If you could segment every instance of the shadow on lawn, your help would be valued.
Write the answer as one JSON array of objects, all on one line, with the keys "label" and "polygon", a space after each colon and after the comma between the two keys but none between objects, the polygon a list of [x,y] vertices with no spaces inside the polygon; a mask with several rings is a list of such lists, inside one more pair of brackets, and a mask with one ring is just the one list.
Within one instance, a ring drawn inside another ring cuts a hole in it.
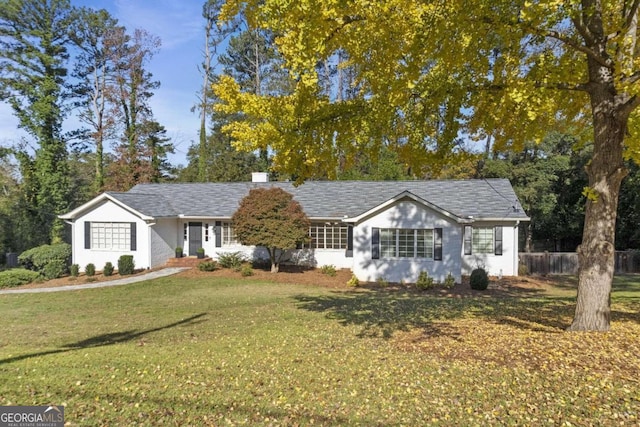
[{"label": "shadow on lawn", "polygon": [[295,297],[299,308],[315,312],[325,313],[326,317],[337,321],[344,326],[353,325],[363,327],[358,337],[377,337],[390,338],[396,331],[407,331],[414,328],[422,328],[431,335],[444,335],[456,339],[454,329],[447,326],[446,321],[472,316],[486,318],[498,323],[507,323],[520,328],[536,331],[555,331],[560,332],[568,327],[573,314],[575,299],[569,298],[547,298],[485,297],[453,298],[436,296],[401,290],[392,291],[371,291],[335,292],[330,295],[313,296],[301,295]]},{"label": "shadow on lawn", "polygon": [[201,313],[182,320],[162,326],[150,329],[140,331],[134,330],[104,334],[99,335],[73,343],[67,344],[58,349],[16,356],[0,360],[0,364],[9,363],[35,357],[53,354],[63,353],[76,350],[111,345],[119,343],[128,342],[142,337],[148,334],[159,331],[168,329],[179,326],[190,325],[196,324],[204,321],[204,319],[200,319],[208,313]]}]

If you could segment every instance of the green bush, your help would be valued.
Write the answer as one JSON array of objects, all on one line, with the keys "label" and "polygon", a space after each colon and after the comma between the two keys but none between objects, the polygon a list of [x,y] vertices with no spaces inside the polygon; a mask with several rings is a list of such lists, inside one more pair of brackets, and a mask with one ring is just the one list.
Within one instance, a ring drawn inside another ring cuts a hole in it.
[{"label": "green bush", "polygon": [[250,264],[243,264],[243,265],[241,268],[240,272],[243,277],[247,277],[255,275],[252,267]]},{"label": "green bush", "polygon": [[51,280],[56,279],[66,274],[68,270],[66,262],[61,260],[52,260],[44,266],[42,274],[46,280]]},{"label": "green bush", "polygon": [[0,272],[0,288],[6,288],[15,287],[30,283],[35,281],[40,278],[40,274],[34,271],[21,268],[17,268]]},{"label": "green bush", "polygon": [[428,275],[429,274],[425,271],[421,271],[419,275],[418,279],[416,283],[416,287],[420,290],[424,290],[433,289],[435,286],[434,279]]},{"label": "green bush", "polygon": [[271,266],[271,263],[269,259],[261,258],[256,258],[251,261],[251,263],[253,268],[255,269],[266,270],[270,270]]},{"label": "green bush", "polygon": [[455,279],[451,273],[448,273],[448,274],[444,281],[443,286],[448,289],[453,288],[455,285]]},{"label": "green bush", "polygon": [[377,278],[376,283],[381,287],[385,288],[389,286],[389,283],[387,279],[382,276],[381,276]]},{"label": "green bush", "polygon": [[477,290],[486,290],[488,286],[489,282],[489,278],[487,272],[482,268],[477,268],[472,271],[470,278],[470,285],[472,289]]},{"label": "green bush", "polygon": [[78,277],[79,273],[79,265],[77,264],[72,264],[70,268],[70,275],[73,277]]},{"label": "green bush", "polygon": [[336,270],[335,266],[331,265],[323,265],[321,268],[321,273],[327,275],[331,277],[335,277],[337,273]]},{"label": "green bush", "polygon": [[223,253],[218,256],[218,262],[221,267],[226,268],[235,269],[237,272],[241,268],[243,263],[245,260],[243,254],[239,252],[231,252],[229,253]]},{"label": "green bush", "polygon": [[518,275],[523,276],[527,276],[529,273],[527,265],[523,264],[519,264],[518,267]]},{"label": "green bush", "polygon": [[354,275],[356,274],[352,274],[351,278],[347,281],[347,286],[352,287],[358,287],[360,284],[358,278]]},{"label": "green bush", "polygon": [[112,263],[110,262],[106,262],[104,267],[103,270],[103,275],[106,277],[112,276],[114,271],[114,267]]},{"label": "green bush", "polygon": [[58,243],[60,244],[48,245],[44,245],[27,250],[20,254],[18,258],[21,265],[28,269],[44,274],[44,270],[47,265],[52,262],[57,262],[56,267],[51,267],[52,271],[59,267],[60,263],[65,264],[65,273],[66,271],[66,267],[70,262],[72,252],[71,249],[71,245],[64,243]]},{"label": "green bush", "polygon": [[85,270],[85,274],[90,277],[95,275],[96,269],[95,270],[95,265],[92,263],[90,263],[86,265]]},{"label": "green bush", "polygon": [[132,255],[122,255],[118,260],[118,271],[119,275],[128,275],[133,274],[135,267],[134,259]]},{"label": "green bush", "polygon": [[198,264],[198,269],[201,271],[210,272],[215,271],[219,269],[218,263],[215,261],[205,261]]}]

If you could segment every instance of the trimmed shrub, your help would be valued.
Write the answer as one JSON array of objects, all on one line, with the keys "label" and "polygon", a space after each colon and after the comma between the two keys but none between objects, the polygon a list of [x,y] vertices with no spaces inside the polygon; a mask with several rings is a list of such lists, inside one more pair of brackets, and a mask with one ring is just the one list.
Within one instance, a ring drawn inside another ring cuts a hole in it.
[{"label": "trimmed shrub", "polygon": [[352,274],[351,278],[346,282],[347,286],[352,287],[358,287],[360,284],[358,278],[354,275],[356,274]]},{"label": "trimmed shrub", "polygon": [[118,260],[118,271],[119,275],[129,275],[133,274],[135,267],[134,259],[132,255],[121,255]]},{"label": "trimmed shrub", "polygon": [[389,286],[389,283],[387,279],[382,276],[379,276],[376,281],[377,284],[381,287],[385,288]]},{"label": "trimmed shrub", "polygon": [[85,274],[90,277],[95,275],[95,270],[96,272],[95,265],[92,263],[90,263],[86,265],[85,270]]},{"label": "trimmed shrub", "polygon": [[21,268],[17,268],[0,272],[0,288],[6,288],[15,287],[34,282],[35,281],[40,278],[40,274],[34,271]]},{"label": "trimmed shrub", "polygon": [[47,264],[51,262],[57,261],[59,266],[62,262],[66,267],[70,262],[72,252],[71,249],[71,245],[64,243],[58,243],[60,244],[44,245],[27,250],[20,254],[18,258],[20,264],[27,269],[44,273],[44,270]]},{"label": "trimmed shrub", "polygon": [[489,278],[487,273],[484,269],[480,268],[475,268],[472,272],[470,276],[470,283],[471,289],[478,290],[486,290],[488,286],[489,282]]},{"label": "trimmed shrub", "polygon": [[254,269],[265,270],[269,270],[271,267],[271,263],[269,259],[260,258],[256,258],[251,261],[252,266]]},{"label": "trimmed shrub", "polygon": [[70,268],[70,275],[73,277],[78,277],[79,273],[79,265],[77,264],[72,264]]},{"label": "trimmed shrub", "polygon": [[110,262],[106,262],[104,267],[103,270],[103,275],[106,277],[112,276],[114,271],[114,267],[112,263]]},{"label": "trimmed shrub", "polygon": [[331,265],[323,265],[321,268],[321,273],[327,275],[331,277],[335,277],[337,273],[336,270],[335,266]]},{"label": "trimmed shrub", "polygon": [[218,263],[215,261],[206,261],[199,263],[197,267],[200,271],[209,272],[215,271],[219,269]]},{"label": "trimmed shrub", "polygon": [[240,272],[243,277],[247,277],[255,275],[253,269],[250,264],[243,264],[243,265],[240,270]]},{"label": "trimmed shrub", "polygon": [[433,277],[429,277],[427,272],[426,271],[422,271],[419,275],[418,279],[416,283],[416,287],[420,290],[424,290],[433,289],[435,286]]},{"label": "trimmed shrub", "polygon": [[518,275],[522,276],[526,276],[530,274],[529,273],[528,268],[526,264],[519,264],[518,267]]},{"label": "trimmed shrub", "polygon": [[450,273],[448,273],[448,274],[444,281],[443,286],[448,289],[453,288],[455,285],[455,280],[452,274]]},{"label": "trimmed shrub", "polygon": [[239,252],[231,252],[229,253],[223,253],[218,256],[218,263],[221,267],[226,268],[234,269],[238,272],[242,266],[242,265],[245,260],[243,254]]},{"label": "trimmed shrub", "polygon": [[46,280],[56,279],[62,276],[67,273],[67,265],[65,261],[59,260],[52,260],[44,266],[42,274]]}]

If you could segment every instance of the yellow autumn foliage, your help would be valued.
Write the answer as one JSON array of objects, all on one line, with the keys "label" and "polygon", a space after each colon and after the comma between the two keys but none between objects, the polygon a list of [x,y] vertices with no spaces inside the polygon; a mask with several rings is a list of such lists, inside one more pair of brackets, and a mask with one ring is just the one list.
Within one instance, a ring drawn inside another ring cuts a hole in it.
[{"label": "yellow autumn foliage", "polygon": [[[241,120],[225,128],[236,142],[236,146],[245,149],[270,148],[275,154],[276,168],[304,178],[323,170],[323,176],[332,177],[339,159],[384,144],[397,148],[403,159],[414,171],[423,170],[431,154],[457,150],[459,138],[492,135],[498,146],[517,146],[525,140],[539,140],[552,128],[572,124],[577,130],[591,127],[591,111],[584,85],[588,81],[587,62],[590,52],[581,34],[585,11],[578,0],[518,1],[453,0],[445,2],[418,2],[407,0],[354,0],[347,2],[335,0],[228,0],[222,9],[222,17],[228,19],[242,12],[252,25],[274,31],[278,48],[296,85],[294,94],[283,96],[256,96],[242,93],[225,78],[214,88],[222,103],[218,108],[231,112],[242,112]],[[637,96],[639,87],[634,77],[640,70],[635,38],[623,16],[624,1],[602,2],[605,31],[612,35],[600,56],[610,58],[616,88],[630,98]],[[334,58],[338,51],[345,52],[346,64],[355,74],[353,99],[340,99],[319,89],[318,64]],[[638,159],[636,114],[631,114],[626,146],[629,158]]]}]

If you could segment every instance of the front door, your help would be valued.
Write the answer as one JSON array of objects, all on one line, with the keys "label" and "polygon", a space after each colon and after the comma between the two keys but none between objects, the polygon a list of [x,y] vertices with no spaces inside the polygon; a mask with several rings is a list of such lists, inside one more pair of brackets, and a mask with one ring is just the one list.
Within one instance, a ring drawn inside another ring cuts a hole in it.
[{"label": "front door", "polygon": [[189,238],[189,250],[188,255],[193,256],[197,254],[197,249],[202,247],[202,222],[189,222],[189,230],[188,234]]}]

